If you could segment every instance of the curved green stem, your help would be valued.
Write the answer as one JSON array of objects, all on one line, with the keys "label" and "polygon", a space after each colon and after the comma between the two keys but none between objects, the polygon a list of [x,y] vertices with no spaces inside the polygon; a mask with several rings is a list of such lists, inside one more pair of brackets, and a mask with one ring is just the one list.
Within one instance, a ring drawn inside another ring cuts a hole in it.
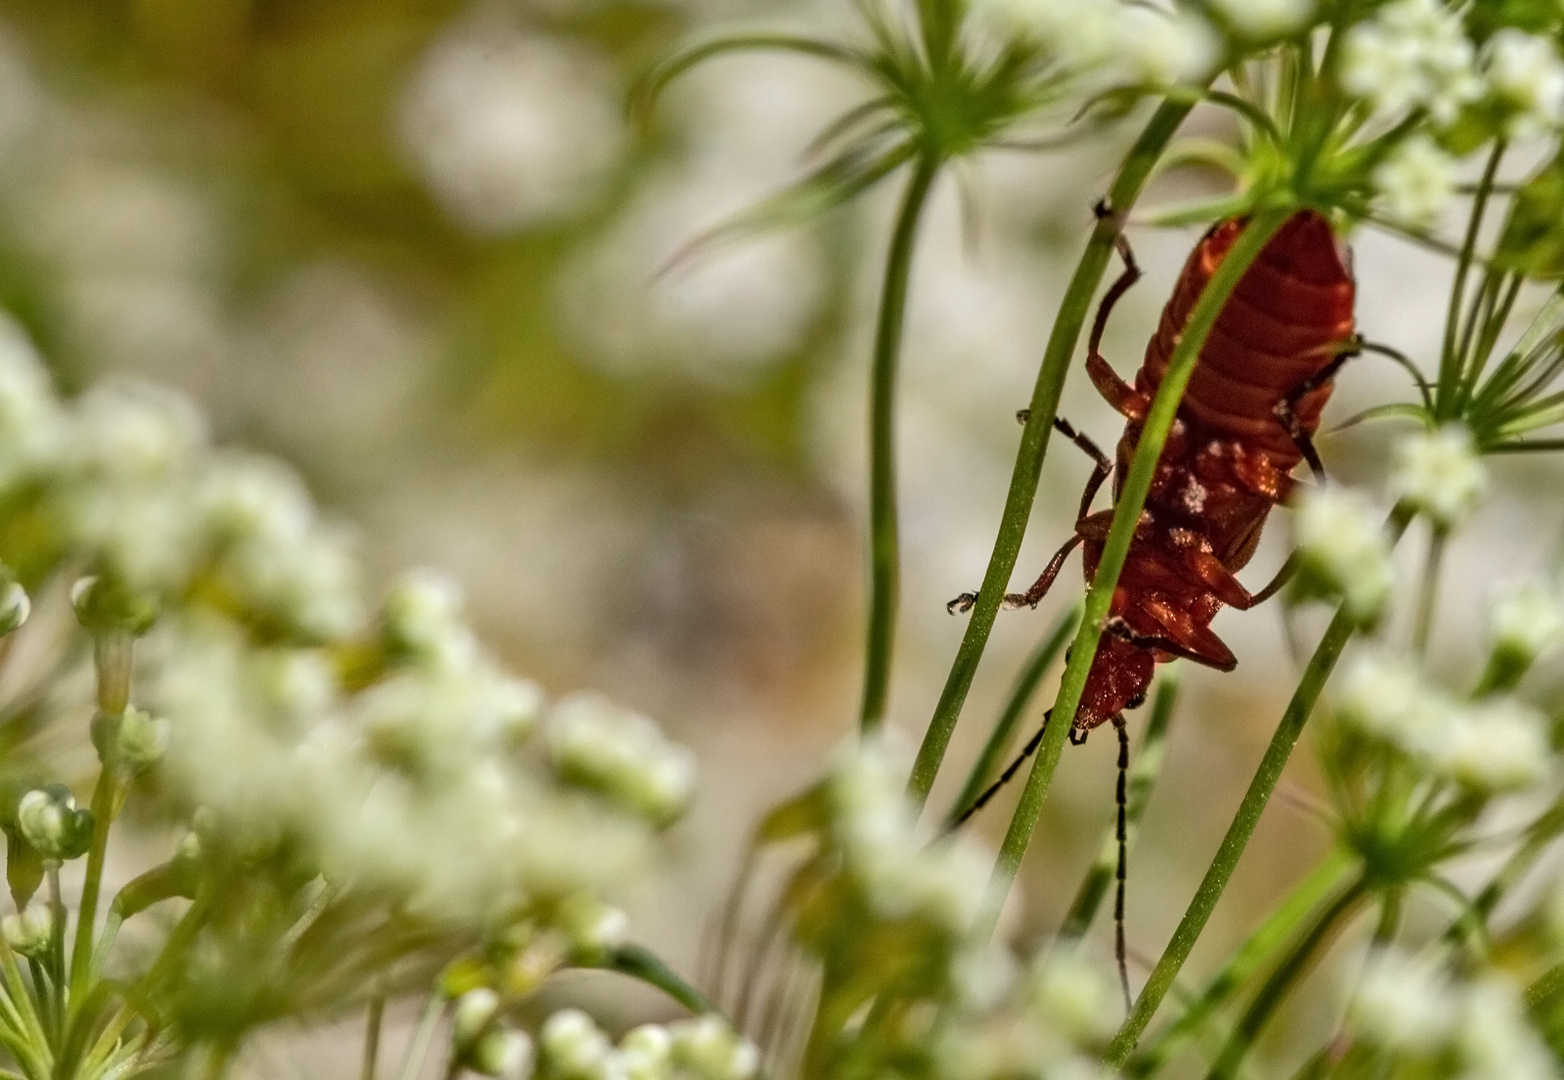
[{"label": "curved green stem", "polygon": [[699,990],[677,974],[650,950],[636,945],[625,945],[612,950],[600,965],[594,965],[636,979],[660,990],[696,1015],[720,1014],[721,1010]]},{"label": "curved green stem", "polygon": [[[1105,1059],[1115,1067],[1124,1063],[1183,965],[1220,898],[1260,818],[1308,718],[1336,662],[1355,629],[1354,619],[1344,610],[1339,610],[1319,643],[1282,718],[1210,867],[1164,952],[1152,972],[1132,1012],[1111,1043]],[[1408,515],[1398,509],[1391,519],[1392,538],[1397,540],[1406,527]]]},{"label": "curved green stem", "polygon": [[1412,647],[1415,655],[1422,657],[1426,655],[1436,609],[1439,580],[1446,544],[1447,533],[1445,529],[1436,526],[1430,534],[1421,581],[1412,637]]},{"label": "curved green stem", "polygon": [[1016,727],[1023,716],[1043,676],[1073,634],[1079,618],[1079,609],[1075,608],[1062,615],[1033,651],[1018,675],[1003,709],[946,818],[947,828],[955,827],[964,812],[971,806],[993,780],[1001,764]]},{"label": "curved green stem", "polygon": [[1229,1080],[1235,1075],[1245,1056],[1279,1004],[1305,971],[1317,950],[1335,928],[1337,923],[1351,912],[1367,893],[1361,878],[1339,894],[1281,961],[1251,1002],[1209,1073],[1207,1080]]},{"label": "curved green stem", "polygon": [[[1110,259],[1121,223],[1107,216],[1099,220],[1063,297],[1037,376],[994,548],[967,628],[917,756],[909,784],[909,795],[919,807],[926,801],[973,680],[1019,554],[1063,386],[1094,295]],[[1107,201],[1116,216],[1124,214],[1133,206],[1166,145],[1189,112],[1191,104],[1168,101],[1161,104],[1127,156],[1109,192]]]},{"label": "curved green stem", "polygon": [[1125,562],[1161,453],[1184,391],[1208,335],[1230,294],[1273,234],[1293,213],[1291,206],[1261,210],[1254,215],[1223,258],[1191,312],[1145,420],[1129,472],[1116,496],[1113,520],[1086,603],[1083,616],[1053,709],[1053,720],[1045,734],[999,854],[986,916],[991,930],[1019,867],[1075,717],[1120,572]]},{"label": "curved green stem", "polygon": [[860,728],[866,732],[876,729],[884,719],[887,705],[899,596],[899,555],[895,453],[895,386],[917,228],[942,159],[926,151],[916,161],[904,194],[889,249],[873,352],[870,403],[870,497],[869,542],[870,584],[863,688],[860,712]]},{"label": "curved green stem", "polygon": [[1354,867],[1354,860],[1341,851],[1335,851],[1291,891],[1210,982],[1197,1000],[1188,1006],[1178,1018],[1128,1063],[1124,1074],[1136,1078],[1147,1077],[1157,1072],[1188,1044],[1212,1016],[1258,972],[1284,941],[1297,931],[1309,913],[1331,892],[1340,887]]},{"label": "curved green stem", "polygon": [[[1180,682],[1179,668],[1167,668],[1159,680],[1153,701],[1152,712],[1141,745],[1135,755],[1128,780],[1125,815],[1127,851],[1133,848],[1138,827],[1163,764],[1165,738],[1177,699]],[[1118,854],[1117,826],[1113,822],[1106,830],[1096,859],[1081,882],[1060,931],[1060,937],[1070,939],[1084,937],[1117,872]]]}]

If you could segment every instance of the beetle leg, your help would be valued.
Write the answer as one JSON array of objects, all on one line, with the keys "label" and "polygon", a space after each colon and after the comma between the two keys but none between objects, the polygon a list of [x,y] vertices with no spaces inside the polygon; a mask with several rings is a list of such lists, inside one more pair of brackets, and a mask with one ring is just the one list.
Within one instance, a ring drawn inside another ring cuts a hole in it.
[{"label": "beetle leg", "polygon": [[[1056,552],[1039,578],[1026,593],[1007,593],[1004,598],[1005,607],[1013,608],[1025,606],[1035,607],[1044,597],[1057,577],[1068,554],[1085,539],[1078,531]],[[947,610],[952,614],[969,611],[979,598],[976,593],[966,592],[947,603]]]},{"label": "beetle leg", "polygon": [[[1148,402],[1116,373],[1101,352],[1100,346],[1111,311],[1121,297],[1139,279],[1141,272],[1121,226],[1115,238],[1115,248],[1124,264],[1124,270],[1105,293],[1096,313],[1088,342],[1087,372],[1094,386],[1115,411],[1135,422],[1143,421],[1148,410]],[[1099,219],[1116,218],[1115,214],[1104,201],[1097,204],[1095,211]]]},{"label": "beetle leg", "polygon": [[1308,464],[1317,481],[1322,485],[1327,481],[1323,465],[1313,444],[1311,433],[1305,431],[1296,414],[1297,403],[1305,396],[1333,379],[1347,361],[1357,355],[1361,346],[1359,340],[1355,339],[1325,348],[1334,350],[1340,349],[1329,363],[1297,385],[1273,407],[1273,412]]},{"label": "beetle leg", "polygon": [[1218,636],[1207,628],[1196,624],[1183,612],[1154,595],[1140,601],[1141,609],[1164,626],[1167,635],[1142,635],[1121,618],[1110,618],[1104,628],[1139,648],[1160,650],[1221,671],[1232,671],[1237,665],[1236,658]]},{"label": "beetle leg", "polygon": [[1066,420],[1060,417],[1054,417],[1054,427],[1091,458],[1094,463],[1093,471],[1084,489],[1078,513],[1078,518],[1085,518],[1088,514],[1090,506],[1105,481],[1112,472],[1113,464],[1091,438],[1078,431]]}]

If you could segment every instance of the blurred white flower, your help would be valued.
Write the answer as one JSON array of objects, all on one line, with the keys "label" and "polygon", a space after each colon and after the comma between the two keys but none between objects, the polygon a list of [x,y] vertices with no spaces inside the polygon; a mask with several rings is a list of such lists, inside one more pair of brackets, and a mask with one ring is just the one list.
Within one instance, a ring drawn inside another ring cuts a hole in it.
[{"label": "blurred white flower", "polygon": [[1532,708],[1509,698],[1485,701],[1456,714],[1427,752],[1433,768],[1462,784],[1482,792],[1500,792],[1526,789],[1545,781],[1551,773],[1552,761],[1542,716]]},{"label": "blurred white flower", "polygon": [[23,956],[35,958],[41,957],[46,951],[50,942],[53,924],[52,914],[44,904],[30,902],[22,912],[6,916],[0,920],[0,933],[9,947]]},{"label": "blurred white flower", "polygon": [[1392,497],[1427,515],[1437,528],[1448,529],[1460,523],[1475,507],[1487,490],[1489,481],[1487,470],[1478,454],[1469,431],[1463,425],[1449,424],[1432,431],[1419,432],[1399,440],[1393,449],[1394,467],[1390,483]]},{"label": "blurred white flower", "polygon": [[58,449],[62,436],[63,412],[53,390],[51,378],[23,328],[8,314],[0,311],[0,488],[37,469]]},{"label": "blurred white flower", "polygon": [[695,767],[693,756],[684,748],[668,741],[651,719],[617,705],[597,695],[584,693],[572,695],[558,702],[549,714],[546,734],[550,761],[563,777],[602,792],[656,822],[668,821],[682,811],[694,789]]},{"label": "blurred white flower", "polygon": [[119,482],[159,481],[206,443],[206,425],[197,407],[185,396],[151,384],[117,379],[97,383],[76,402],[70,420],[70,432],[63,449],[65,468],[90,478],[110,478]]},{"label": "blurred white flower", "polygon": [[18,583],[14,581],[0,589],[0,636],[11,633],[25,624],[31,612],[31,602],[26,590]]},{"label": "blurred white flower", "polygon": [[600,194],[620,157],[625,140],[612,67],[580,41],[525,31],[498,21],[460,25],[432,45],[409,86],[399,121],[402,142],[439,201],[460,222],[478,233],[499,234],[552,221],[582,209]]},{"label": "blurred white flower", "polygon": [[1426,677],[1409,658],[1371,649],[1356,655],[1342,673],[1335,696],[1339,716],[1344,723],[1373,738],[1381,739],[1410,752],[1420,752],[1444,728],[1447,714],[1457,707],[1443,695],[1428,687]]},{"label": "blurred white flower", "polygon": [[1403,142],[1373,172],[1373,179],[1380,201],[1392,217],[1415,226],[1428,226],[1434,224],[1456,191],[1456,161],[1425,135],[1415,135]]},{"label": "blurred white flower", "polygon": [[505,1080],[524,1080],[531,1075],[535,1054],[532,1041],[526,1033],[509,1027],[499,1027],[490,1030],[480,1038],[470,1057],[472,1068],[479,1074]]},{"label": "blurred white flower", "polygon": [[1203,80],[1220,57],[1220,43],[1210,26],[1197,16],[1182,8],[1170,14],[1149,6],[1128,5],[1121,9],[1117,52],[1118,60],[1134,81],[1155,84],[1166,84]]},{"label": "blurred white flower", "polygon": [[672,1037],[664,1026],[656,1024],[643,1024],[632,1029],[621,1038],[618,1055],[626,1080],[661,1080],[668,1075],[672,1048]]},{"label": "blurred white flower", "polygon": [[720,1016],[709,1014],[668,1025],[672,1060],[690,1071],[701,1080],[750,1080],[758,1071],[760,1060],[758,1049],[738,1033]]},{"label": "blurred white flower", "polygon": [[451,1025],[453,1042],[459,1047],[469,1046],[485,1031],[498,1010],[499,998],[495,991],[485,986],[461,994],[453,1007]]},{"label": "blurred white flower", "polygon": [[1430,1053],[1448,1044],[1452,1040],[1457,1012],[1455,998],[1433,969],[1393,949],[1377,949],[1368,957],[1349,1009],[1349,1021],[1355,1031],[1374,1044],[1398,1051],[1415,1054]]},{"label": "blurred white flower", "polygon": [[141,772],[160,761],[166,753],[171,736],[171,723],[165,718],[155,717],[141,709],[129,706],[121,717],[116,739],[116,762],[132,773]]},{"label": "blurred white flower", "polygon": [[1564,632],[1564,600],[1556,585],[1539,580],[1508,584],[1495,591],[1490,603],[1486,635],[1494,652],[1510,662],[1528,664],[1558,643]]},{"label": "blurred white flower", "polygon": [[1559,1071],[1549,1050],[1526,1019],[1524,1002],[1518,990],[1501,976],[1491,975],[1467,990],[1458,1030],[1461,1055],[1464,1065],[1463,1080],[1557,1080]]},{"label": "blurred white flower", "polygon": [[542,1061],[550,1075],[565,1080],[605,1080],[614,1049],[608,1039],[586,1013],[574,1008],[556,1011],[543,1024],[539,1037]]},{"label": "blurred white flower", "polygon": [[1257,41],[1266,41],[1299,31],[1310,23],[1315,13],[1314,0],[1213,0],[1212,7],[1233,29],[1241,37]]},{"label": "blurred white flower", "polygon": [[301,536],[285,539],[256,536],[235,546],[225,559],[222,568],[225,582],[248,608],[285,626],[309,641],[331,641],[348,635],[360,625],[363,615],[359,569],[351,536],[343,531],[317,526]]},{"label": "blurred white flower", "polygon": [[1300,578],[1314,586],[1341,595],[1349,612],[1362,621],[1375,618],[1394,584],[1390,548],[1381,519],[1366,496],[1356,491],[1333,486],[1303,493],[1295,517],[1295,534],[1298,546]]},{"label": "blurred white flower", "polygon": [[253,539],[281,542],[296,541],[305,535],[314,519],[314,507],[307,491],[295,472],[277,459],[226,451],[215,455],[204,471],[199,495],[207,527],[219,541],[230,542]]},{"label": "blurred white flower", "polygon": [[558,923],[568,937],[575,954],[586,957],[601,957],[624,942],[629,927],[628,918],[622,910],[604,903],[590,894],[581,893],[567,899],[561,906]]},{"label": "blurred white flower", "polygon": [[417,569],[406,573],[392,586],[384,605],[384,631],[390,648],[438,666],[470,667],[478,647],[477,642],[464,617],[465,602],[460,586],[448,575],[425,569]]},{"label": "blurred white flower", "polygon": [[1473,48],[1462,23],[1462,8],[1432,0],[1396,0],[1375,10],[1373,17],[1352,27],[1347,36],[1341,82],[1348,90],[1369,100],[1381,111],[1394,114],[1416,107],[1426,108],[1437,123],[1449,124],[1462,105],[1479,97],[1483,88],[1475,70]]},{"label": "blurred white flower", "polygon": [[1515,111],[1510,121],[1510,135],[1518,137],[1540,135],[1557,126],[1564,118],[1564,65],[1551,41],[1511,28],[1502,28],[1493,34],[1486,45],[1484,75],[1492,92]]},{"label": "blurred white flower", "polygon": [[977,1011],[987,1011],[998,1006],[1014,986],[1019,973],[1015,958],[1008,947],[991,942],[983,946],[971,948],[959,954],[952,965],[951,977],[964,1006]]},{"label": "blurred white flower", "polygon": [[974,0],[975,15],[1002,34],[1021,33],[1054,50],[1065,67],[1080,71],[1088,70],[1113,58],[1120,41],[1120,6],[1110,0]]},{"label": "blurred white flower", "polygon": [[1063,950],[1038,959],[1033,966],[1030,1005],[1037,1017],[1055,1026],[1073,1040],[1083,1042],[1104,1038],[1117,1029],[1118,992],[1106,974],[1075,951]]}]

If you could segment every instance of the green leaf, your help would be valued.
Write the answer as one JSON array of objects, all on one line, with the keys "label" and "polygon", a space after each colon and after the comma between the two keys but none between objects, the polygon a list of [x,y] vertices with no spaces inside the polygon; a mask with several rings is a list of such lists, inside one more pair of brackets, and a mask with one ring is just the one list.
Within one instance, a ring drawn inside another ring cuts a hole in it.
[{"label": "green leaf", "polygon": [[1549,279],[1564,278],[1564,153],[1555,158],[1517,192],[1493,259],[1497,264],[1534,278]]}]

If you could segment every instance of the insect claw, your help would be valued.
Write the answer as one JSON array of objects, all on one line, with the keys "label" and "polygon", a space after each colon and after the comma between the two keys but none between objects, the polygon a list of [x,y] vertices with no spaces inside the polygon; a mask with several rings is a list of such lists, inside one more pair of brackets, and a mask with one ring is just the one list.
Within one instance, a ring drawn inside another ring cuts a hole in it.
[{"label": "insect claw", "polygon": [[977,601],[977,594],[968,592],[960,595],[947,603],[947,612],[952,615],[969,611]]},{"label": "insect claw", "polygon": [[1014,593],[1005,594],[1004,600],[1004,604],[1007,608],[1014,609],[1018,609],[1022,607],[1029,607],[1035,610],[1038,602],[1030,600],[1026,594]]},{"label": "insect claw", "polygon": [[1028,421],[1030,417],[1030,408],[1023,408],[1018,410],[1015,415],[1018,423],[1025,425]]}]

